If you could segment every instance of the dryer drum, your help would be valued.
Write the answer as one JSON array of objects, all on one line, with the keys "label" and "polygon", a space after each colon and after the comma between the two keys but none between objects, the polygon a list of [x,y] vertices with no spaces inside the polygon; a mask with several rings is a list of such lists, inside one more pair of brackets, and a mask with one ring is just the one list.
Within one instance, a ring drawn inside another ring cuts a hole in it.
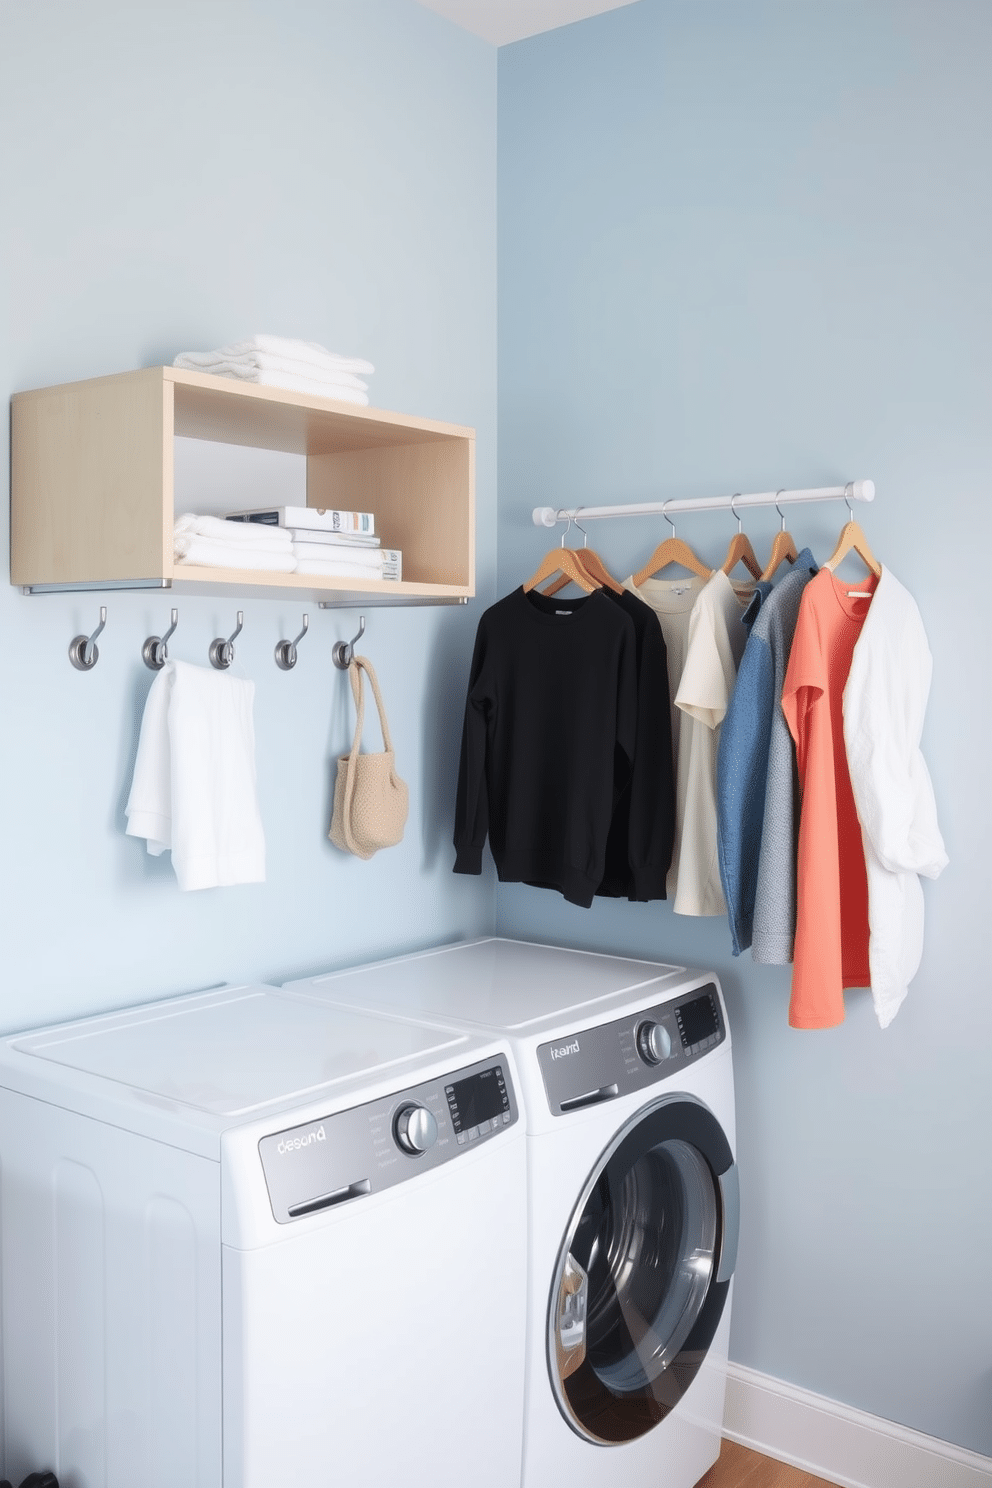
[{"label": "dryer drum", "polygon": [[[574,1211],[559,1256],[549,1312],[549,1361],[554,1391],[565,1418],[582,1435],[605,1444],[629,1441],[649,1430],[679,1402],[696,1375],[719,1323],[729,1288],[729,1278],[716,1280],[724,1235],[736,1233],[737,1216],[724,1214],[725,1188],[719,1177],[733,1166],[729,1144],[714,1116],[693,1097],[668,1097],[635,1115],[600,1157]],[[584,1276],[584,1328],[576,1333],[575,1275]]]}]

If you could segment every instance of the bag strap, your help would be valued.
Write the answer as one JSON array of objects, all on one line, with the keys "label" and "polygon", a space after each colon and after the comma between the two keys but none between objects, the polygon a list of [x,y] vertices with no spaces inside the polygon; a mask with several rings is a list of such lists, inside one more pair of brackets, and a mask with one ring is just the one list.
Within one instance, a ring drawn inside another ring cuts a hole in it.
[{"label": "bag strap", "polygon": [[355,856],[362,856],[351,832],[351,816],[356,774],[356,763],[359,755],[364,723],[364,691],[361,672],[367,671],[377,707],[383,740],[386,751],[393,751],[382,696],[374,669],[368,658],[354,654],[348,670],[356,708],[356,728],[349,759],[342,812],[342,827],[346,845]]},{"label": "bag strap", "polygon": [[[359,707],[359,698],[361,694],[360,672],[364,670],[368,675],[378,712],[381,731],[385,750],[392,752],[392,743],[382,696],[375,671],[369,659],[356,654],[349,669],[352,679],[352,686],[356,699],[356,707]],[[360,731],[357,737],[360,742]]]}]

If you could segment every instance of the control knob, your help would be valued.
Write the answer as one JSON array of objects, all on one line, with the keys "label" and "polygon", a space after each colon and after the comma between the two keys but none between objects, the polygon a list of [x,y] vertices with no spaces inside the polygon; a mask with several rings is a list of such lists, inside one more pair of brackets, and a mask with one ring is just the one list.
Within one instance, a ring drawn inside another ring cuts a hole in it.
[{"label": "control knob", "polygon": [[658,1065],[671,1054],[672,1042],[669,1032],[663,1025],[652,1020],[644,1020],[637,1029],[636,1038],[637,1050],[643,1061],[650,1065]]},{"label": "control knob", "polygon": [[394,1130],[396,1141],[403,1150],[412,1155],[421,1155],[433,1146],[437,1138],[437,1122],[432,1113],[424,1107],[416,1104],[408,1104],[400,1109],[395,1119]]}]

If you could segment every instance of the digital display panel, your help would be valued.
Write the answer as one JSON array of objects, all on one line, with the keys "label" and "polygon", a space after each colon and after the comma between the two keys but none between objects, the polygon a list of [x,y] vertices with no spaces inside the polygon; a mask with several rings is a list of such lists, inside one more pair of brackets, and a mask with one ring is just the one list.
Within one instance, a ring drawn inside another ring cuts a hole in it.
[{"label": "digital display panel", "polygon": [[467,1131],[485,1121],[489,1121],[509,1110],[509,1101],[507,1096],[501,1066],[496,1066],[445,1087],[455,1132]]},{"label": "digital display panel", "polygon": [[688,1048],[717,1033],[719,1027],[715,1003],[711,995],[708,994],[680,1006],[678,1013],[684,1046]]}]

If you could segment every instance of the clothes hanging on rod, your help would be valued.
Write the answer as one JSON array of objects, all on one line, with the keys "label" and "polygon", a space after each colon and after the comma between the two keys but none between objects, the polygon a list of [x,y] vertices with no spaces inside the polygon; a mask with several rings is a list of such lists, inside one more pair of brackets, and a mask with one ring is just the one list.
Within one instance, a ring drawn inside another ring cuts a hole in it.
[{"label": "clothes hanging on rod", "polygon": [[629,779],[617,795],[607,841],[604,875],[596,894],[602,897],[625,898],[640,902],[664,899],[675,834],[675,790],[668,667],[664,635],[646,605],[625,588],[617,594],[604,587],[603,592],[629,616],[634,627],[637,683],[637,720],[634,757]]},{"label": "clothes hanging on rod", "polygon": [[755,592],[752,584],[734,585],[720,569],[703,578],[628,580],[627,587],[655,611],[666,645],[672,706],[672,748],[676,781],[675,838],[666,887],[676,913],[698,916],[720,915],[725,909],[716,856],[716,752],[723,715],[746,637],[740,618]]},{"label": "clothes hanging on rod", "polygon": [[749,611],[744,618],[750,630],[739,667],[736,684],[721,731],[717,765],[717,814],[720,869],[734,956],[750,947],[753,961],[784,965],[792,961],[795,925],[796,832],[798,825],[799,788],[793,741],[780,706],[785,675],[803,591],[817,568],[809,547],[804,548],[776,585],[758,584],[766,592],[758,610]]},{"label": "clothes hanging on rod", "polygon": [[577,600],[551,597],[519,588],[485,611],[479,622],[466,701],[455,812],[456,872],[480,874],[486,836],[501,880],[557,889],[569,901],[588,908],[602,881],[615,797],[628,781],[634,760],[637,732],[637,663],[634,624],[624,610],[599,590]]},{"label": "clothes hanging on rod", "polygon": [[832,1027],[844,1020],[844,989],[870,986],[867,876],[861,832],[850,779],[843,730],[843,697],[855,648],[878,580],[872,575],[855,591],[823,567],[804,590],[783,690],[782,707],[795,744],[802,799],[797,860],[797,913],[789,1023],[800,1028]]},{"label": "clothes hanging on rod", "polygon": [[924,907],[919,875],[935,879],[949,862],[938,825],[932,783],[919,745],[932,673],[932,659],[917,604],[890,571],[883,568],[854,652],[843,700],[844,735],[853,793],[862,831],[868,883],[869,965],[873,1001],[880,1026],[886,1027],[899,1009],[920,963],[923,946]]},{"label": "clothes hanging on rod", "polygon": [[[922,952],[923,901],[919,875],[936,877],[947,862],[927,770],[919,746],[932,662],[918,611],[911,597],[877,561],[857,523],[849,522],[831,559],[818,572],[811,550],[782,542],[793,565],[776,582],[732,585],[725,571],[661,580],[654,560],[623,586],[632,630],[649,608],[664,646],[674,783],[669,824],[675,839],[665,886],[676,913],[728,915],[734,955],[750,947],[755,963],[794,964],[788,1020],[798,1028],[830,1027],[843,1020],[845,988],[870,986],[879,1023],[886,1027],[904,999]],[[578,895],[553,874],[508,871],[501,838],[492,844],[501,876],[559,889],[577,903],[591,904],[594,893],[617,895],[644,899],[645,874],[630,872],[636,857],[656,875],[664,854],[650,851],[651,833],[634,825],[641,785],[620,817],[628,838],[617,881],[605,874],[595,889],[588,875]],[[473,690],[485,670],[477,664],[484,626],[481,621],[466,717],[456,830],[459,871],[478,871],[487,827],[471,836],[465,781],[492,779],[489,761],[473,765],[468,744],[477,705],[492,724],[495,700]],[[872,572],[855,587],[830,571],[852,549]],[[618,600],[599,593],[571,603],[533,595],[529,601],[569,611],[598,602],[601,612]],[[557,831],[563,841],[571,830],[565,817],[585,811],[580,795],[558,802]],[[766,504],[764,498],[664,504],[671,510]],[[851,486],[791,494],[798,500],[851,499]],[[644,697],[646,646],[638,650],[638,702]],[[581,509],[583,515],[641,514],[641,508]],[[566,731],[553,735],[555,760],[568,759]],[[767,504],[786,504],[790,493],[775,492]],[[621,748],[617,753],[629,775],[634,764]],[[614,798],[623,786],[623,770],[613,777]],[[575,657],[573,686],[584,673]]]},{"label": "clothes hanging on rod", "polygon": [[688,752],[683,758],[682,739],[683,721],[687,731],[691,724],[675,706],[674,701],[681,679],[688,651],[690,615],[706,580],[696,577],[688,577],[671,580],[647,578],[638,586],[631,577],[626,582],[627,589],[654,611],[665,644],[669,698],[670,745],[674,776],[673,841],[666,881],[666,896],[674,901],[678,882],[678,864],[681,853],[681,830],[688,787]]},{"label": "clothes hanging on rod", "polygon": [[754,584],[734,585],[722,569],[716,569],[703,587],[691,612],[686,660],[675,701],[682,715],[679,768],[686,781],[674,911],[684,915],[709,916],[724,914],[726,906],[721,885],[717,850],[716,779],[717,756],[722,725],[734,689],[737,667],[748,635],[741,619],[754,594]]}]

